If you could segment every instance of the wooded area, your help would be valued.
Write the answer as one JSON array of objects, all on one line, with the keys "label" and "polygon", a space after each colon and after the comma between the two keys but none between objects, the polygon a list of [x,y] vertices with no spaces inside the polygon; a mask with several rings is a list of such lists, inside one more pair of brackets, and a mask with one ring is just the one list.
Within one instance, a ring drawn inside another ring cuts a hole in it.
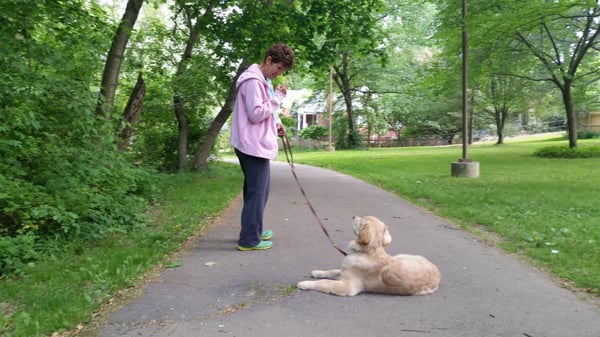
[{"label": "wooded area", "polygon": [[[522,132],[566,130],[570,147],[577,147],[578,134],[588,129],[580,121],[599,109],[598,93],[600,1],[562,1],[470,0],[466,23],[462,23],[460,1],[391,0],[187,1],[6,0],[0,3],[0,235],[0,275],[11,274],[40,254],[36,243],[48,237],[91,239],[114,232],[124,232],[142,221],[142,212],[152,198],[152,180],[157,174],[207,169],[210,155],[228,144],[226,128],[235,96],[235,80],[250,64],[260,62],[266,47],[281,41],[294,47],[298,65],[281,79],[290,81],[292,89],[310,89],[306,102],[324,100],[329,89],[329,68],[333,69],[337,108],[330,118],[326,111],[316,111],[324,119],[333,118],[336,149],[360,148],[365,137],[394,131],[401,137],[435,137],[451,144],[461,132],[461,28],[468,29],[471,61],[469,67],[470,135],[493,135],[501,145],[505,136]],[[297,102],[288,107],[293,118],[300,107]]]}]

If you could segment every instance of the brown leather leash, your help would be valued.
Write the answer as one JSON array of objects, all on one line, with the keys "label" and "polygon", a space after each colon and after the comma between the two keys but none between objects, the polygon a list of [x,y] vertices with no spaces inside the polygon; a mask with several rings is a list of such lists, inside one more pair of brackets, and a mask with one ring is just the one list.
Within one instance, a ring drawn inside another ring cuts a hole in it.
[{"label": "brown leather leash", "polygon": [[293,156],[289,140],[286,133],[280,136],[281,140],[282,138],[283,148],[285,153],[286,159],[291,168],[292,173],[302,194],[304,197],[306,202],[313,214],[318,223],[328,239],[335,249],[339,251],[342,255],[346,256],[347,254],[345,251],[338,247],[336,243],[332,240],[327,230],[322,223],[319,218],[314,208],[310,202],[298,178],[294,169]]}]

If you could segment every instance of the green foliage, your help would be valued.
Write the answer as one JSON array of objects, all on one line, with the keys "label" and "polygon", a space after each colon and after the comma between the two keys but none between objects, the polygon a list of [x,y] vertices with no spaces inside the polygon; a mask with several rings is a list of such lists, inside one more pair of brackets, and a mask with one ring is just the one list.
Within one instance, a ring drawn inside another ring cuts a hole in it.
[{"label": "green foliage", "polygon": [[[59,335],[74,335],[78,324],[88,322],[94,317],[94,313],[122,288],[124,292],[147,276],[146,272],[160,264],[175,267],[178,263],[169,258],[170,254],[179,249],[183,243],[203,228],[213,216],[229,205],[232,199],[240,193],[242,178],[239,166],[215,161],[206,172],[156,176],[154,180],[157,202],[148,212],[148,220],[126,232],[114,232],[96,240],[66,240],[62,238],[48,238],[37,243],[37,250],[45,252],[20,268],[20,274],[0,278],[0,336],[51,336],[55,331]],[[16,251],[30,245],[34,238],[22,238],[17,249],[0,237],[0,250],[9,249]]]},{"label": "green foliage", "polygon": [[581,146],[574,148],[556,146],[547,147],[541,148],[535,151],[533,155],[537,157],[546,158],[600,158],[600,146]]},{"label": "green foliage", "polygon": [[328,135],[328,128],[318,125],[315,125],[302,129],[299,136],[303,139],[311,139],[318,140],[322,139]]},{"label": "green foliage", "polygon": [[580,139],[591,139],[600,138],[600,131],[596,131],[586,130],[587,131],[582,131],[578,132],[577,138]]},{"label": "green foliage", "polygon": [[101,73],[102,63],[99,56],[107,51],[111,33],[106,24],[104,14],[95,6],[82,1],[10,1],[0,4],[0,26],[0,40],[5,51],[0,56],[0,158],[0,235],[7,250],[0,250],[1,274],[19,272],[19,268],[39,257],[37,241],[54,236],[82,239],[98,238],[113,232],[125,232],[140,222],[140,214],[146,202],[143,198],[151,194],[148,172],[140,168],[133,167],[115,151],[113,134],[115,126],[98,119],[95,113],[98,78],[94,75]]},{"label": "green foliage", "polygon": [[[130,150],[130,155],[135,162],[141,164],[146,167],[150,167],[164,173],[174,172],[178,170],[178,165],[177,150],[179,142],[179,136],[176,128],[160,127],[159,125],[149,126],[139,137]],[[197,122],[190,125],[188,132],[187,153],[193,153],[204,136],[208,127],[202,122]],[[147,125],[147,121],[140,124]],[[207,117],[202,121],[207,122]],[[217,151],[215,146],[213,152]]]},{"label": "green foliage", "polygon": [[357,130],[351,131],[348,128],[348,115],[344,115],[335,118],[333,122],[332,131],[333,135],[336,140],[335,144],[335,148],[339,150],[352,149],[360,149],[364,146],[362,142],[362,136]]},{"label": "green foliage", "polygon": [[292,135],[291,128],[294,128],[296,125],[296,119],[292,117],[282,116],[280,116],[281,124],[286,128],[288,135]]},{"label": "green foliage", "polygon": [[296,126],[296,119],[292,117],[282,116],[280,118],[281,122],[284,126],[288,128]]},{"label": "green foliage", "polygon": [[381,65],[386,63],[387,59],[386,48],[381,46],[381,41],[387,38],[379,18],[385,17],[386,9],[385,3],[380,0],[343,1],[333,0],[313,1],[300,2],[300,9],[304,14],[303,22],[297,28],[297,33],[302,51],[310,61],[310,69],[317,77],[321,77],[327,70],[332,69],[334,83],[339,90],[346,105],[347,125],[348,132],[344,132],[345,139],[338,139],[340,147],[355,148],[362,145],[356,129],[356,117],[353,112],[354,108],[353,100],[357,99],[359,89],[365,85],[366,79],[372,76],[368,69],[370,65]]},{"label": "green foliage", "polygon": [[303,20],[299,22],[296,33],[299,44],[302,48],[302,52],[311,62],[310,66],[319,73],[323,72],[332,64],[339,64],[342,53],[352,50],[358,55],[377,54],[381,57],[385,57],[378,46],[381,42],[382,35],[378,25],[379,14],[385,12],[384,1],[378,0],[342,1],[336,0],[312,0],[300,2],[300,10],[303,14]]},{"label": "green foliage", "polygon": [[[518,88],[527,99],[523,101],[532,107],[521,107],[520,111],[533,110],[541,110],[539,106],[545,93],[559,98],[563,106],[562,110],[568,131],[569,147],[577,147],[577,107],[596,105],[589,92],[584,94],[585,88],[590,86],[586,79],[597,71],[598,52],[596,48],[600,23],[597,19],[597,15],[600,10],[600,3],[591,1],[528,1],[503,0],[501,1],[474,1],[469,3],[469,10],[465,21],[468,33],[471,59],[470,70],[480,82],[470,83],[470,89],[474,91],[492,76],[509,76],[527,80],[531,86],[535,85],[537,93],[527,94],[527,89]],[[463,26],[459,8],[460,3],[455,1],[442,1],[440,5],[439,29],[436,35],[449,62],[456,65],[462,44],[460,31]],[[513,105],[520,100],[510,100],[503,103],[504,106]],[[548,53],[548,41],[552,41],[553,53]],[[551,89],[555,92],[543,92]]]},{"label": "green foliage", "polygon": [[[30,260],[37,255],[31,253],[32,246],[29,239],[56,235],[73,238],[88,239],[102,237],[112,232],[125,232],[141,221],[140,215],[146,202],[142,197],[152,198],[152,185],[148,172],[138,168],[134,168],[117,158],[102,158],[92,157],[98,154],[79,150],[78,156],[49,152],[51,160],[46,161],[37,173],[30,172],[25,178],[33,180],[35,184],[23,179],[3,179],[5,191],[0,196],[1,211],[0,218],[2,225],[0,232],[8,242],[14,237],[13,245],[22,245],[22,264]],[[15,262],[17,255],[1,249],[0,259],[9,259]],[[6,266],[1,273],[17,271]],[[18,267],[20,263],[11,263],[9,266]],[[103,163],[102,159],[111,160]],[[4,256],[5,252],[11,256]]]},{"label": "green foliage", "polygon": [[38,260],[41,253],[37,251],[36,246],[37,236],[32,232],[24,230],[20,230],[15,236],[0,236],[0,263],[0,275],[5,275],[16,272],[22,272],[22,268],[28,263]]},{"label": "green foliage", "polygon": [[333,122],[333,127],[332,125],[334,139],[336,139],[335,148],[339,150],[344,149],[348,149],[350,148],[347,142],[347,133],[348,127],[347,116],[343,115],[345,116],[335,118]]}]

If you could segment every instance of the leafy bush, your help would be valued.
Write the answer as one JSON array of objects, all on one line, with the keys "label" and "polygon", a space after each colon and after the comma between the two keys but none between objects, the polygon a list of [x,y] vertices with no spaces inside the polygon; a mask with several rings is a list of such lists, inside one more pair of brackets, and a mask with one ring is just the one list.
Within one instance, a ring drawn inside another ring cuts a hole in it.
[{"label": "leafy bush", "polygon": [[9,1],[0,5],[4,16],[27,19],[3,20],[0,36],[4,50],[1,58],[0,87],[0,189],[0,276],[19,271],[21,267],[43,256],[43,243],[57,238],[77,241],[98,239],[112,233],[129,231],[143,221],[142,215],[152,190],[148,171],[132,165],[116,150],[114,133],[117,117],[108,119],[99,118],[95,108],[98,101],[97,85],[104,61],[97,56],[105,54],[113,32],[100,11],[89,11],[84,1],[54,2]]},{"label": "leafy bush", "polygon": [[0,172],[0,266],[0,275],[15,272],[23,265],[36,259],[38,254],[35,250],[37,242],[56,236],[67,237],[73,239],[96,239],[114,232],[127,232],[132,228],[143,222],[142,214],[148,199],[152,198],[153,190],[149,172],[139,168],[132,167],[116,157],[104,156],[78,148],[79,157],[68,155],[68,147],[62,147],[63,154],[58,153],[59,149],[49,152],[45,159],[38,158],[34,161],[37,165],[27,167],[26,174],[22,177],[13,176],[9,179],[6,175]]},{"label": "leafy bush", "polygon": [[311,139],[318,140],[323,138],[328,135],[328,130],[326,127],[318,125],[314,125],[303,129],[302,129],[299,136],[303,139]]},{"label": "leafy bush", "polygon": [[587,131],[582,131],[578,133],[577,138],[580,139],[589,139],[600,138],[600,132],[596,131],[586,130]]},{"label": "leafy bush", "polygon": [[280,116],[281,123],[288,129],[296,126],[296,119],[291,117],[284,116]]},{"label": "leafy bush", "polygon": [[26,231],[20,231],[20,233],[13,237],[7,236],[0,236],[0,262],[0,275],[10,274],[20,270],[26,263],[37,260],[39,258],[39,254],[35,248],[37,236],[34,233]]},{"label": "leafy bush", "polygon": [[563,146],[551,146],[542,148],[535,151],[533,155],[537,157],[546,158],[600,158],[600,146],[587,146],[572,148],[567,147]]}]

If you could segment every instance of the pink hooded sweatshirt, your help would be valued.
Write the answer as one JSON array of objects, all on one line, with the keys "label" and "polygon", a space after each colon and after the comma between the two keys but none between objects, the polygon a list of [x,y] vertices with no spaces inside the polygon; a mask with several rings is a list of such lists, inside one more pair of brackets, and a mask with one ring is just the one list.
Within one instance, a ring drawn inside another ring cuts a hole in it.
[{"label": "pink hooded sweatshirt", "polygon": [[233,112],[230,136],[230,142],[233,147],[248,155],[274,160],[277,156],[278,150],[276,123],[279,106],[285,95],[277,90],[271,98],[269,94],[269,84],[265,79],[258,65],[254,63],[244,72],[240,76],[236,84],[238,90]]}]

